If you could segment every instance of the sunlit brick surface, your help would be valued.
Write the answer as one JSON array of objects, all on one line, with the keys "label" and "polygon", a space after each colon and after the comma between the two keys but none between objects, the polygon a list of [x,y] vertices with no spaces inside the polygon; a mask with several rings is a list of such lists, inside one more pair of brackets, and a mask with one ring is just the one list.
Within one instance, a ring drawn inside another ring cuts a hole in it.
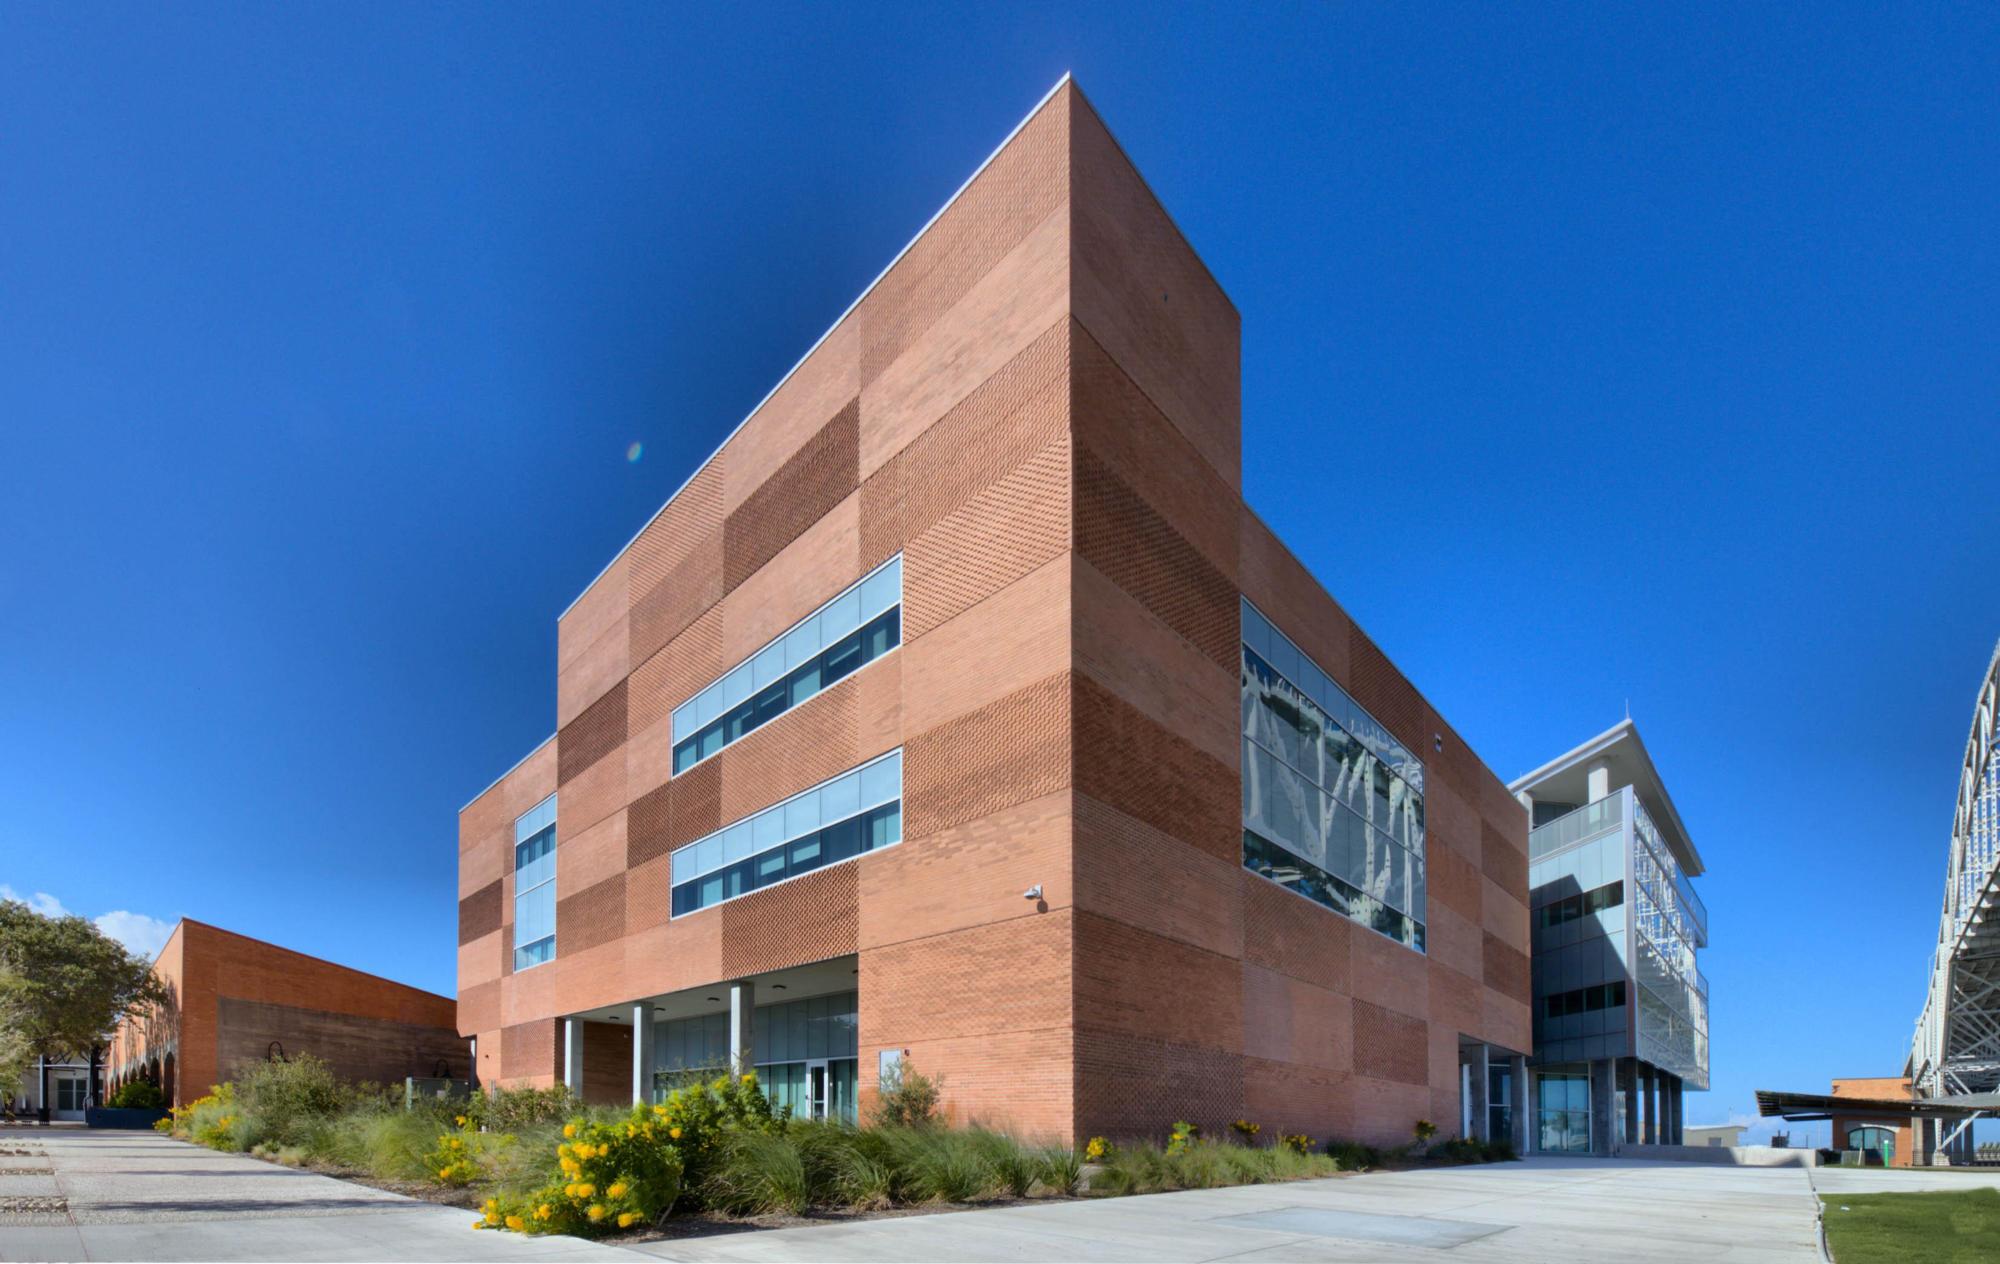
[{"label": "sunlit brick surface", "polygon": [[[460,820],[461,1030],[483,1035],[481,1068],[494,1077],[544,1083],[561,1072],[553,1037],[563,1016],[823,961],[858,990],[862,1100],[886,1049],[945,1077],[947,1113],[1056,1137],[1159,1135],[1182,1117],[1218,1130],[1246,1112],[1271,1130],[1400,1142],[1420,1115],[1455,1121],[1459,1038],[1526,1049],[1526,820],[1497,779],[1241,499],[1238,314],[1080,95],[1065,85],[563,616],[558,635],[557,738],[465,808]],[[1430,952],[1415,952],[1248,872],[1242,865],[1238,594],[1246,595],[1427,763]],[[673,850],[896,747],[904,751],[902,842],[678,918],[670,916]],[[671,775],[671,711],[885,559],[903,555],[902,644],[678,776]],[[558,955],[547,966],[511,973],[512,821],[559,784]],[[596,1055],[586,1055],[586,1089],[607,1100],[623,1090]]]}]

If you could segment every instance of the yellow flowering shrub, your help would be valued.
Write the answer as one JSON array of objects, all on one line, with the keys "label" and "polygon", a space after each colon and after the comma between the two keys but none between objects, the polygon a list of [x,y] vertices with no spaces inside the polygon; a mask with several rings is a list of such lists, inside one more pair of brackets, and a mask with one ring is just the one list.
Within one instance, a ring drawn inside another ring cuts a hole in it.
[{"label": "yellow flowering shrub", "polygon": [[653,1222],[667,1214],[686,1191],[695,1192],[719,1155],[724,1132],[734,1129],[768,1130],[780,1122],[753,1073],[675,1088],[659,1105],[635,1106],[627,1116],[605,1123],[578,1118],[566,1123],[556,1153],[559,1179],[527,1195],[488,1199],[476,1228],[592,1236]]},{"label": "yellow flowering shrub", "polygon": [[682,1164],[679,1154],[648,1108],[636,1106],[627,1118],[609,1124],[577,1120],[564,1127],[565,1140],[557,1148],[560,1179],[528,1194],[487,1199],[477,1228],[503,1228],[530,1234],[556,1233],[589,1236],[656,1220],[670,1209],[682,1188]]},{"label": "yellow flowering shrub", "polygon": [[1093,1136],[1088,1140],[1084,1152],[1084,1160],[1094,1163],[1104,1161],[1112,1152],[1113,1147],[1106,1137],[1100,1136]]},{"label": "yellow flowering shrub", "polygon": [[433,1149],[425,1155],[425,1167],[438,1183],[455,1188],[464,1188],[485,1176],[485,1168],[478,1159],[483,1151],[512,1141],[511,1136],[485,1137],[468,1129],[462,1121],[458,1131],[441,1132]]}]

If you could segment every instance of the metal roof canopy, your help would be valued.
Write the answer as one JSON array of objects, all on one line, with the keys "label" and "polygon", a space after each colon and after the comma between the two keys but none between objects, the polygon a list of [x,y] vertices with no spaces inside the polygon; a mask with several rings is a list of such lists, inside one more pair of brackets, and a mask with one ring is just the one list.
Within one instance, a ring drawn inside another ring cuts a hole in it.
[{"label": "metal roof canopy", "polygon": [[1757,1090],[1755,1094],[1760,1116],[1781,1117],[1791,1120],[1822,1120],[1834,1117],[1885,1116],[1953,1121],[1962,1121],[2000,1110],[2000,1093],[1967,1094],[1938,1098],[1865,1098],[1818,1094]]}]

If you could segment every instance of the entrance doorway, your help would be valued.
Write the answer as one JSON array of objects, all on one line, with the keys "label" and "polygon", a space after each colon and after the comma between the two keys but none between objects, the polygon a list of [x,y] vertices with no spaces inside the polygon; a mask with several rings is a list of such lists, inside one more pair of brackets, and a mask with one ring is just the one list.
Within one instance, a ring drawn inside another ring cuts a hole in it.
[{"label": "entrance doorway", "polygon": [[86,1073],[65,1072],[52,1072],[54,1096],[51,1118],[61,1120],[82,1120],[88,1102],[89,1083]]}]

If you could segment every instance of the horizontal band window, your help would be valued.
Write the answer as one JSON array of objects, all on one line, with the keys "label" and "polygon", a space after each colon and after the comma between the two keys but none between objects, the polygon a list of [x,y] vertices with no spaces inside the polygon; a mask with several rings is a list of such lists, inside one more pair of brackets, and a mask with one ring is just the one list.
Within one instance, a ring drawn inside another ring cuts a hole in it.
[{"label": "horizontal band window", "polygon": [[897,802],[879,806],[673,887],[673,916],[680,916],[901,841],[901,804]]},{"label": "horizontal band window", "polygon": [[671,879],[675,885],[741,861],[872,808],[901,800],[902,783],[902,750],[898,749],[684,846],[673,852]]},{"label": "horizontal band window", "polygon": [[673,747],[673,772],[678,775],[850,675],[900,644],[900,607],[881,614],[822,651],[794,671],[763,688]]},{"label": "horizontal band window", "polygon": [[1247,830],[1243,833],[1244,863],[1249,870],[1358,923],[1420,952],[1425,950],[1425,933],[1423,924],[1283,848]]},{"label": "horizontal band window", "polygon": [[761,648],[758,652],[680,705],[672,712],[672,738],[677,747],[773,684],[803,668],[889,610],[899,607],[902,599],[902,556],[898,554]]}]

